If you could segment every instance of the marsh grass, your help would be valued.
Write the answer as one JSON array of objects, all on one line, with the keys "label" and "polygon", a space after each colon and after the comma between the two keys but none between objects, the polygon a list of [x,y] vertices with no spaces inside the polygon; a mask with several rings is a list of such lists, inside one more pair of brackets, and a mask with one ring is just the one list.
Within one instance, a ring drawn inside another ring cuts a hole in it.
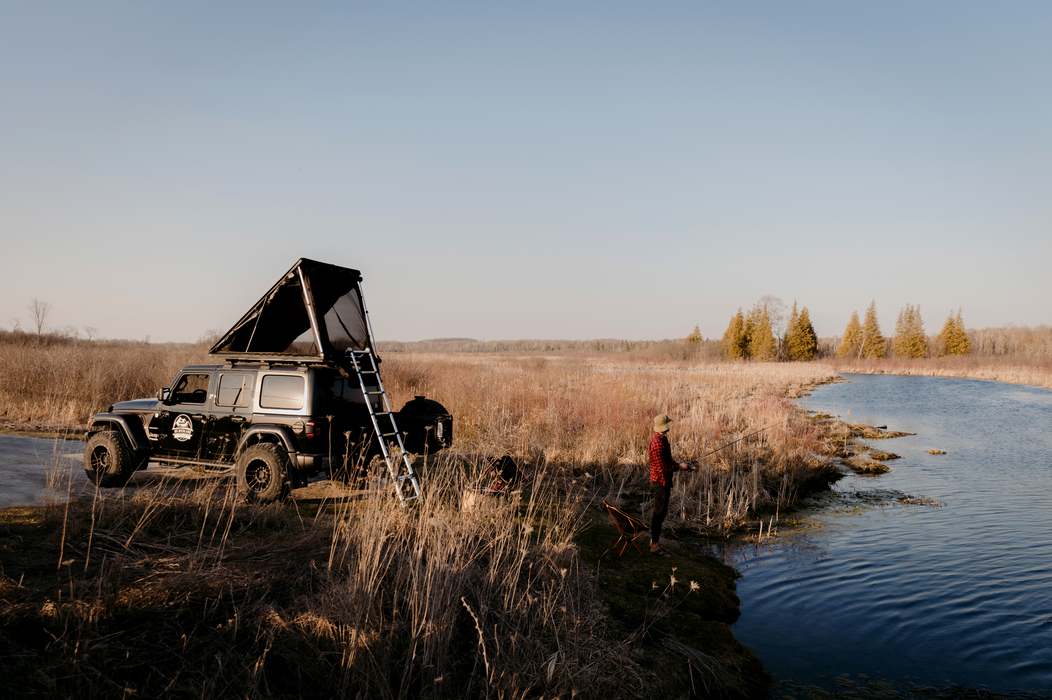
[{"label": "marsh grass", "polygon": [[[430,463],[424,501],[413,509],[402,509],[384,484],[362,498],[323,503],[260,506],[238,503],[223,479],[201,480],[195,489],[175,481],[105,493],[82,501],[54,501],[19,518],[6,511],[0,529],[5,565],[0,581],[0,691],[9,696],[31,692],[45,697],[193,695],[197,697],[498,697],[596,695],[644,696],[648,674],[630,657],[628,644],[610,634],[590,576],[582,574],[574,539],[583,511],[564,502],[547,472],[537,469],[523,486],[520,502],[494,497],[468,509],[461,508],[462,493],[479,485],[474,469],[450,455]],[[61,493],[61,475],[52,483]]]},{"label": "marsh grass", "polygon": [[[656,413],[667,413],[675,419],[671,439],[675,459],[698,464],[696,472],[677,476],[670,510],[684,524],[703,529],[725,530],[743,522],[751,510],[788,503],[800,492],[836,479],[835,469],[816,450],[823,430],[803,417],[783,395],[787,387],[809,387],[836,377],[829,367],[812,363],[772,364],[730,363],[692,364],[689,369],[666,363],[639,368],[634,360],[603,356],[453,355],[389,355],[384,364],[387,389],[399,400],[421,393],[440,399],[455,417],[454,435],[459,449],[482,455],[507,455],[572,478],[567,497],[602,498],[621,507],[648,490],[649,474],[645,452]],[[642,515],[649,519],[645,498]],[[735,444],[709,455],[729,442]]]}]

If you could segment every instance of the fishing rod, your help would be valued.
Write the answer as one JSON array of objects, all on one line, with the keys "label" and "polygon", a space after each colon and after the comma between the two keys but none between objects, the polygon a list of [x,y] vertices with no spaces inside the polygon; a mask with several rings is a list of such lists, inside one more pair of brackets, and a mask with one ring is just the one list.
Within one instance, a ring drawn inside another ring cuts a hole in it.
[{"label": "fishing rod", "polygon": [[782,422],[779,421],[751,433],[738,439],[713,450],[694,461],[699,462],[707,457],[728,447],[778,425]]}]

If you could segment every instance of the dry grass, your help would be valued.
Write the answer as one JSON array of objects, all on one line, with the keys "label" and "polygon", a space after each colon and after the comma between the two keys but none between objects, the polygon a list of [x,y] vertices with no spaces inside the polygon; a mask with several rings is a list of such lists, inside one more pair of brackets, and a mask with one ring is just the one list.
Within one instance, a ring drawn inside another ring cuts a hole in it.
[{"label": "dry grass", "polygon": [[30,342],[0,344],[0,426],[23,430],[30,429],[63,432],[82,429],[88,417],[117,401],[154,396],[159,387],[168,385],[182,366],[206,362],[206,345],[143,345],[123,343],[65,342]]},{"label": "dry grass", "polygon": [[194,492],[166,484],[71,504],[62,502],[63,479],[51,483],[58,496],[44,509],[6,512],[0,528],[4,570],[0,582],[0,691],[4,696],[81,697],[408,697],[643,696],[652,678],[606,628],[590,576],[581,571],[573,538],[580,510],[565,507],[544,471],[525,483],[521,503],[492,498],[471,508],[461,508],[461,494],[478,485],[460,460],[444,459],[430,463],[424,503],[405,511],[391,498],[390,487],[325,509],[237,504],[226,487],[214,481]]},{"label": "dry grass", "polygon": [[[790,501],[799,489],[831,478],[828,463],[814,453],[821,432],[813,423],[802,418],[783,396],[788,387],[798,388],[834,378],[830,367],[812,363],[772,364],[730,363],[692,364],[689,370],[670,362],[640,369],[637,361],[606,356],[452,355],[388,355],[384,364],[387,389],[399,400],[423,393],[442,401],[455,417],[454,433],[459,451],[490,456],[509,454],[526,463],[573,476],[582,492],[598,492],[609,501],[618,503],[624,494],[645,488],[649,479],[645,451],[656,413],[667,413],[676,420],[671,435],[675,459],[698,463],[698,472],[678,477],[671,509],[682,521],[709,528],[725,528],[738,524],[755,508]],[[762,432],[705,458],[709,452],[757,431]]]}]

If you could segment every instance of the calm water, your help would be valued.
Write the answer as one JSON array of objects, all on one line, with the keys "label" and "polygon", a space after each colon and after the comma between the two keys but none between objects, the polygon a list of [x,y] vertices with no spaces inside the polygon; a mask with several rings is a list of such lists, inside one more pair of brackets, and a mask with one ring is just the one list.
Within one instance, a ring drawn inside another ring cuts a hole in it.
[{"label": "calm water", "polygon": [[73,478],[72,485],[77,488],[87,482],[82,466],[84,442],[79,440],[59,440],[7,435],[0,435],[0,477],[4,486],[0,490],[0,507],[30,504],[41,504],[45,495],[46,475],[48,471],[65,476],[64,486],[69,484],[69,477]]},{"label": "calm water", "polygon": [[[1052,391],[985,381],[879,375],[845,375],[850,383],[823,386],[799,403],[806,408],[918,435],[867,443],[903,457],[888,463],[892,472],[878,477],[847,477],[837,485],[834,502],[791,535],[785,526],[770,548],[739,563],[742,615],[734,632],[776,675],[828,686],[833,676],[848,673],[928,684],[952,683],[1008,690],[1052,689]],[[941,500],[946,506],[938,508],[902,505],[880,493],[896,489]],[[884,504],[861,504],[855,492]],[[945,455],[928,455],[929,447],[948,451]]]}]

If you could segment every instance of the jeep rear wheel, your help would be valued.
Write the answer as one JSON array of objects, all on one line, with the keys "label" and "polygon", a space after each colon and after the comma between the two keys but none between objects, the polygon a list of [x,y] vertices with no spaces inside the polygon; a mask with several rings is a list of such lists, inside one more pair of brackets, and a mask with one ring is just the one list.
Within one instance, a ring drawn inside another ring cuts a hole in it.
[{"label": "jeep rear wheel", "polygon": [[240,455],[236,464],[237,488],[238,495],[248,500],[265,503],[285,498],[289,494],[288,471],[289,460],[287,452],[280,446],[268,443],[252,445]]},{"label": "jeep rear wheel", "polygon": [[88,439],[84,455],[84,465],[88,479],[94,484],[105,488],[125,486],[135,469],[126,440],[121,433],[114,431],[103,431],[92,434]]}]

